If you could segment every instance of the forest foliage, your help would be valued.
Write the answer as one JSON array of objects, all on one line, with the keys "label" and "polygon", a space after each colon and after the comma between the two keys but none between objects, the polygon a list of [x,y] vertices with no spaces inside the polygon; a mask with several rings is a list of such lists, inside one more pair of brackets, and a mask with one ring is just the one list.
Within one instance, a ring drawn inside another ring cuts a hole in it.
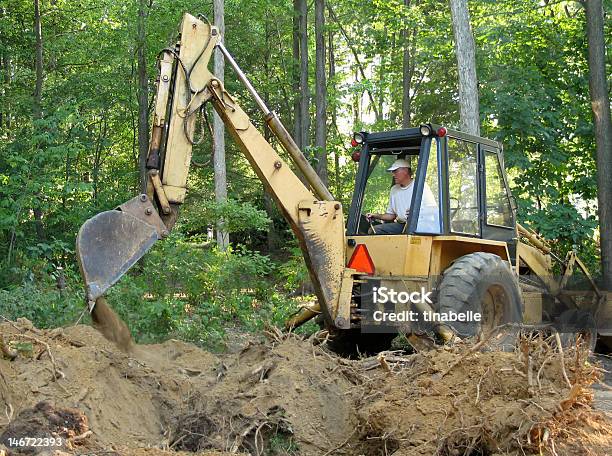
[{"label": "forest foliage", "polygon": [[[77,230],[88,217],[121,204],[139,191],[137,50],[144,45],[150,94],[154,93],[157,52],[172,42],[184,11],[213,18],[212,3],[160,0],[116,2],[108,0],[13,0],[0,6],[0,313],[9,317],[25,315],[43,326],[75,321],[82,309],[82,294],[74,248]],[[585,13],[579,1],[473,0],[469,2],[476,47],[482,135],[503,142],[512,189],[519,203],[519,219],[554,241],[561,254],[577,245],[593,269],[598,270],[595,148],[589,97]],[[217,339],[228,325],[257,328],[265,321],[278,321],[298,306],[288,294],[302,287],[306,275],[287,224],[264,195],[263,187],[233,143],[227,140],[228,203],[215,204],[210,142],[194,148],[194,160],[204,165],[191,169],[189,197],[170,242],[160,243],[108,297],[143,340],[178,332],[201,343]],[[327,77],[328,130],[327,151],[330,190],[345,206],[351,199],[355,167],[350,158],[350,132],[396,129],[402,126],[403,51],[409,49],[410,106],[409,124],[432,122],[458,127],[457,75],[448,2],[439,0],[327,0],[326,27],[328,54],[334,56],[334,67]],[[272,109],[289,128],[294,122],[292,82],[299,67],[292,54],[293,3],[286,0],[228,0],[225,4],[226,45]],[[40,100],[41,115],[36,117],[36,85],[34,3],[40,3],[43,58]],[[220,216],[229,220],[231,247],[226,253],[215,250],[208,233]],[[226,85],[260,127],[264,122],[230,69],[225,76]],[[314,95],[314,7],[309,3],[310,92]],[[138,40],[138,8],[144,6],[146,41]],[[306,154],[315,162],[313,122]],[[610,54],[611,22],[607,20],[608,58]],[[611,1],[603,2],[609,18]]]}]

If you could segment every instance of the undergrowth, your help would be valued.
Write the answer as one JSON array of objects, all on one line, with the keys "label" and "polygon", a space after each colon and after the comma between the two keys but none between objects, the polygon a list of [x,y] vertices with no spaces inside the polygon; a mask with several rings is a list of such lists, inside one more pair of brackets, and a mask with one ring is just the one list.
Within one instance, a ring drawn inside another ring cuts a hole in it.
[{"label": "undergrowth", "polygon": [[[241,247],[232,247],[223,252],[206,242],[185,238],[180,234],[173,234],[166,242],[157,244],[136,266],[108,291],[107,298],[110,305],[128,325],[135,340],[140,343],[158,342],[172,337],[191,342],[211,350],[223,350],[235,332],[259,332],[267,325],[282,326],[285,319],[297,311],[301,302],[299,298],[291,297],[287,284],[296,285],[295,278],[303,275],[298,262],[291,263],[292,268],[282,267],[267,256]],[[43,270],[23,275],[22,284],[0,291],[0,315],[10,319],[26,317],[41,329],[72,324],[77,321],[85,306],[83,286],[78,271],[69,268],[61,271],[61,282],[57,270],[51,272]],[[299,332],[312,332],[317,328],[313,322],[299,329]],[[89,316],[85,315],[83,321],[89,323]]]}]

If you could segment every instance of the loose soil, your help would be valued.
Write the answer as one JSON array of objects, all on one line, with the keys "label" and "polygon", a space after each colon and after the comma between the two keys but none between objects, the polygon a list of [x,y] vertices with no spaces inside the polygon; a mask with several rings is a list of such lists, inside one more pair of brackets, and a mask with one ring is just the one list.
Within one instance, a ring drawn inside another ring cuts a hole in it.
[{"label": "loose soil", "polygon": [[105,297],[97,298],[91,314],[92,321],[95,328],[102,333],[105,338],[114,343],[121,350],[125,352],[129,352],[133,349],[134,345],[129,329],[125,323],[120,318],[109,306]]},{"label": "loose soil", "polygon": [[92,327],[82,325],[41,331],[24,320],[0,324],[0,333],[11,356],[0,357],[0,454],[53,454],[50,448],[9,446],[23,437],[62,437],[62,447],[53,448],[56,454],[100,454],[134,456],[193,454],[208,455],[242,454],[263,455],[521,455],[525,454],[574,455],[612,455],[612,421],[609,415],[593,409],[591,384],[598,381],[602,371],[578,350],[567,350],[563,359],[541,337],[524,338],[517,353],[483,352],[468,343],[412,355],[394,352],[357,360],[342,359],[330,352],[320,338],[302,339],[270,330],[265,341],[246,343],[237,354],[215,355],[176,339],[153,345],[131,345],[123,352]]}]

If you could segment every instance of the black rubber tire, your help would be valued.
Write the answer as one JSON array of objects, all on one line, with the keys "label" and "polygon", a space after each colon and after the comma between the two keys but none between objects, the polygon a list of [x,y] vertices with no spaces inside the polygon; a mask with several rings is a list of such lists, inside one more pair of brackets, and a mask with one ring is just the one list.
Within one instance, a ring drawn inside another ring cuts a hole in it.
[{"label": "black rubber tire", "polygon": [[[494,328],[505,323],[522,323],[523,303],[518,280],[511,270],[508,263],[495,254],[481,252],[477,252],[460,257],[448,267],[444,273],[438,289],[436,307],[438,312],[447,314],[451,311],[465,314],[469,311],[481,314],[482,322],[473,321],[448,323],[449,327],[460,337],[469,337],[486,335]],[[513,350],[518,328],[510,328],[504,329],[501,337],[493,339],[498,347],[505,350]]]}]

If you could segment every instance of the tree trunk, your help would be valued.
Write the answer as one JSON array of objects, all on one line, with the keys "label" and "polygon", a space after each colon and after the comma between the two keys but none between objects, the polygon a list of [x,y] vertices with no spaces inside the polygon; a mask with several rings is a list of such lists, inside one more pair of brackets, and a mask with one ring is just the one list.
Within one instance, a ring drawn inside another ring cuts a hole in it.
[{"label": "tree trunk", "polygon": [[138,162],[140,181],[140,193],[146,193],[147,187],[146,163],[149,145],[148,92],[147,63],[146,65],[146,38],[145,34],[146,18],[146,0],[139,0],[139,4],[137,28],[137,55],[138,77]]},{"label": "tree trunk", "polygon": [[[214,152],[214,170],[215,192],[215,202],[220,203],[227,201],[227,182],[225,152],[225,130],[223,122],[215,110],[213,120]],[[224,22],[224,0],[214,0],[213,4],[214,8],[214,21],[219,30],[221,37],[221,42],[224,42],[225,25]],[[216,50],[214,60],[214,74],[220,81],[224,82],[224,57],[220,50]],[[217,226],[217,244],[220,249],[225,250],[229,244],[229,233],[223,228],[223,220],[219,220]]]},{"label": "tree trunk", "polygon": [[[358,91],[355,91],[353,97],[353,125],[356,126],[361,120],[361,104],[362,92]],[[354,79],[355,85],[359,85],[359,74],[356,68],[354,75]],[[369,99],[373,102],[372,98]]]},{"label": "tree trunk", "polygon": [[0,113],[0,128],[6,127],[7,131],[10,130],[11,123],[10,118],[10,103],[6,96],[7,91],[8,92],[10,80],[10,62],[6,49],[0,54],[0,63],[2,70],[1,82],[3,86],[2,90],[0,92],[4,100],[4,111]]},{"label": "tree trunk", "polygon": [[302,148],[302,139],[301,135],[302,129],[302,125],[300,111],[300,102],[301,98],[300,93],[300,75],[299,71],[300,61],[300,15],[299,8],[300,0],[293,0],[294,11],[293,13],[292,48],[293,52],[292,77],[294,124],[293,123],[294,131],[294,139],[298,147]]},{"label": "tree trunk", "polygon": [[589,86],[593,115],[597,154],[598,196],[598,206],[600,233],[601,255],[603,285],[606,290],[612,290],[612,181],[610,177],[612,173],[612,124],[606,76],[606,69],[604,35],[604,14],[601,0],[586,0],[585,4],[586,14],[586,28],[588,43]]},{"label": "tree trunk", "polygon": [[[267,215],[271,221],[266,234],[268,254],[275,252],[281,247],[281,241],[279,231],[275,228],[274,219],[278,217],[274,200],[271,194],[264,183],[262,186],[264,198],[264,207]],[[265,42],[263,59],[265,74],[270,74],[270,65],[272,44],[274,40],[274,36],[270,28],[270,24],[273,19],[268,17],[265,21]],[[263,129],[264,138],[269,142],[272,140],[272,134],[270,128]],[[269,95],[268,90],[264,90],[262,97],[266,106],[270,105]]]},{"label": "tree trunk", "polygon": [[[330,83],[335,85],[335,73],[336,75],[334,48],[333,44],[334,40],[334,35],[332,31],[329,31],[328,42],[328,46],[329,78]],[[336,199],[340,198],[341,191],[340,186],[340,169],[339,156],[337,147],[333,147],[334,161],[334,179],[335,197]],[[335,126],[337,125],[337,112],[336,103],[334,103],[331,109],[331,124]]]},{"label": "tree trunk", "polygon": [[[34,0],[34,20],[35,42],[35,72],[36,76],[33,109],[33,116],[34,120],[39,120],[43,118],[42,103],[43,75],[43,51],[42,30],[40,8],[39,0]],[[42,221],[43,217],[43,213],[39,206],[40,202],[34,204],[33,210],[35,229],[39,242],[43,242],[46,238],[44,227]],[[34,146],[37,150],[40,146],[36,144]],[[40,193],[35,196],[40,197]],[[39,153],[40,151],[35,152]]]},{"label": "tree trunk", "polygon": [[[386,67],[386,62],[387,56],[384,54],[380,54],[380,62],[378,70],[378,98],[377,96],[378,107],[377,112],[381,113],[380,114],[380,121],[384,120],[384,112],[385,90],[385,77],[387,72]],[[383,38],[384,42],[388,42],[388,30],[385,25],[384,30]]]},{"label": "tree trunk", "polygon": [[[4,111],[0,111],[0,130],[5,125],[9,123],[8,120],[9,116],[8,115],[9,111],[8,103],[6,100],[6,95],[8,88],[8,75],[10,75],[10,69],[8,64],[7,49],[3,49],[0,52],[0,82],[1,86],[0,91],[0,95],[5,102],[3,107]],[[2,19],[6,16],[6,12],[4,8],[0,8],[0,19]],[[5,38],[0,30],[0,42],[4,42]],[[11,127],[7,127],[8,130]]]},{"label": "tree trunk", "polygon": [[35,73],[36,77],[35,86],[33,110],[33,116],[36,121],[42,118],[42,98],[43,76],[43,53],[42,30],[40,10],[39,0],[34,0],[34,20],[35,42]]},{"label": "tree trunk", "polygon": [[[402,81],[402,128],[408,128],[411,124],[411,96],[410,92],[411,88],[411,81],[412,77],[410,47],[409,34],[407,25],[404,25],[401,31],[401,35],[403,48]],[[404,5],[407,10],[410,6],[411,0],[404,0]]]},{"label": "tree trunk", "polygon": [[298,0],[299,12],[299,38],[300,60],[300,103],[301,137],[302,144],[298,144],[303,152],[310,144],[310,121],[309,112],[310,94],[308,82],[308,32],[307,28],[308,18],[308,5],[306,0]]},{"label": "tree trunk", "polygon": [[457,59],[457,66],[459,78],[459,94],[460,122],[461,128],[464,132],[476,135],[480,135],[479,105],[475,53],[475,45],[471,27],[467,0],[450,0],[451,13],[453,29],[455,40],[455,47]]},{"label": "tree trunk", "polygon": [[327,128],[327,97],[325,33],[325,0],[315,0],[315,32],[316,54],[316,84],[315,103],[316,107],[315,126],[315,145],[318,151],[317,156],[318,160],[317,169],[317,173],[325,185],[328,186],[328,173],[326,144]]}]

